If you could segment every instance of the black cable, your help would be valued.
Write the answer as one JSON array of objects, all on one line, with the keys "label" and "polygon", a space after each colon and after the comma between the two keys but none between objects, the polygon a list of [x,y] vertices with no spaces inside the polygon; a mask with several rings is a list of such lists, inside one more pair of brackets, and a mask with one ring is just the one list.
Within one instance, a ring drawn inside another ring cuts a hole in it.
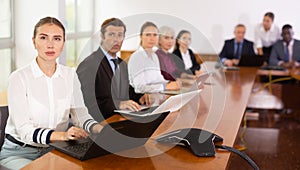
[{"label": "black cable", "polygon": [[258,170],[259,170],[259,168],[253,160],[248,156],[242,152],[232,147],[221,145],[215,145],[216,148],[227,150],[232,152],[238,155],[249,163],[253,168],[253,169]]}]

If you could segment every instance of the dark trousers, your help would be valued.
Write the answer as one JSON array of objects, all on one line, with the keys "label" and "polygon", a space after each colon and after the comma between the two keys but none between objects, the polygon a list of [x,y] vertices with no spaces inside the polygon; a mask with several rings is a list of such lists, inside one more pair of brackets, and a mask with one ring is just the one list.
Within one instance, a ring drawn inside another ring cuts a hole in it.
[{"label": "dark trousers", "polygon": [[264,47],[262,48],[264,55],[266,59],[266,62],[269,63],[269,57],[271,53],[272,47],[272,46],[268,47]]}]

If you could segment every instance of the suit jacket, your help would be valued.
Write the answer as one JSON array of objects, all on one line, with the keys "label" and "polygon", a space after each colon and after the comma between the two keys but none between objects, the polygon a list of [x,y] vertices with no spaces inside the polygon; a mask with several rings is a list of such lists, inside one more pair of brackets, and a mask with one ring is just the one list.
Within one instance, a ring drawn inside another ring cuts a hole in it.
[{"label": "suit jacket", "polygon": [[[192,67],[188,70],[185,69],[185,67],[182,57],[181,53],[179,49],[180,48],[178,48],[173,51],[173,54],[175,54],[174,62],[175,61],[177,65],[180,70],[186,70],[188,74],[189,72],[190,74],[190,70],[194,75],[195,73],[195,71],[200,69],[200,65],[196,60],[196,58],[192,50],[190,49],[188,49],[192,63]],[[179,60],[175,57],[177,57],[181,60]]]},{"label": "suit jacket", "polygon": [[[279,40],[273,45],[269,60],[269,64],[272,65],[278,65],[278,62],[284,60],[285,54],[283,40]],[[295,39],[294,38],[293,51],[292,56],[292,60],[295,61],[300,62],[300,41]]]},{"label": "suit jacket", "polygon": [[[221,61],[224,58],[231,59],[235,59],[236,57],[234,55],[234,40],[236,39],[229,39],[231,40],[226,40],[223,47],[221,52],[220,55],[219,54]],[[249,40],[245,39],[244,40],[242,48],[241,55],[255,55],[253,43],[252,41],[247,41]]]},{"label": "suit jacket", "polygon": [[[77,69],[77,73],[80,81],[84,99],[89,112],[96,121],[101,121],[113,115],[114,114],[114,110],[118,108],[120,101],[129,100],[129,98],[134,98],[132,99],[137,100],[144,94],[135,94],[133,89],[129,89],[129,84],[127,64],[122,59],[118,58],[119,67],[114,75],[109,63],[109,62],[100,48],[94,52],[82,61],[79,65]],[[129,94],[130,91],[133,94]]]}]

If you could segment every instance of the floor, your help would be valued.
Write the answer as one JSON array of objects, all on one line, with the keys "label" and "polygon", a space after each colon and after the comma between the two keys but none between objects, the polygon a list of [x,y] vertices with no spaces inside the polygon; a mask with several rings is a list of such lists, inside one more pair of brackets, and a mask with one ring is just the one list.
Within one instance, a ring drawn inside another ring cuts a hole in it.
[{"label": "floor", "polygon": [[[283,113],[275,110],[251,110],[246,114],[247,120],[242,122],[240,130],[235,143],[235,148],[246,148],[242,151],[247,154],[258,165],[261,170],[295,170],[300,169],[300,110],[288,110]],[[229,170],[245,170],[252,169],[248,163],[238,156],[232,153],[231,156],[228,167]]]}]

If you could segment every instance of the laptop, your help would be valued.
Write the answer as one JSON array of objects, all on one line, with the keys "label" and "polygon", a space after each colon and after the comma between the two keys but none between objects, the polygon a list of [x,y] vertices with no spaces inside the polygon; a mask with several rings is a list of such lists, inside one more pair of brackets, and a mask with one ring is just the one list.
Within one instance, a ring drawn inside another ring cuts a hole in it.
[{"label": "laptop", "polygon": [[179,90],[166,90],[159,92],[163,94],[167,94],[174,95],[179,94],[191,91],[198,90],[198,87],[202,86],[209,77],[214,75],[214,72],[212,71],[203,73],[193,82],[191,87],[183,87]]},{"label": "laptop", "polygon": [[258,55],[254,54],[256,55],[242,55],[239,62],[238,66],[254,67],[259,67],[263,65],[266,60],[266,56],[262,55]]},{"label": "laptop", "polygon": [[265,70],[271,70],[282,71],[286,71],[286,68],[282,66],[279,66],[267,65],[268,66],[260,67],[260,69]]},{"label": "laptop", "polygon": [[91,135],[85,139],[80,139],[71,141],[67,141],[53,142],[49,145],[55,148],[55,149],[73,157],[83,161],[89,159],[100,156],[118,152],[138,147],[144,145],[161,123],[167,116],[170,112],[163,112],[163,113],[152,115],[146,117],[116,122],[104,125],[104,126],[100,133]]},{"label": "laptop", "polygon": [[225,70],[232,71],[230,70],[237,71],[241,69],[238,67],[259,67],[263,65],[266,60],[266,56],[260,55],[245,55],[245,54],[241,56],[238,66],[225,66],[220,62],[218,62],[215,66],[215,68],[223,68],[221,69]]},{"label": "laptop", "polygon": [[201,89],[197,89],[199,90],[196,90],[180,94],[172,96],[171,96],[165,101],[160,105],[158,106],[147,107],[143,109],[140,111],[120,110],[115,110],[115,112],[117,112],[121,114],[126,116],[141,117],[158,114],[164,112],[173,112],[178,110],[186,104],[191,100],[198,95],[199,95],[202,90]]}]

